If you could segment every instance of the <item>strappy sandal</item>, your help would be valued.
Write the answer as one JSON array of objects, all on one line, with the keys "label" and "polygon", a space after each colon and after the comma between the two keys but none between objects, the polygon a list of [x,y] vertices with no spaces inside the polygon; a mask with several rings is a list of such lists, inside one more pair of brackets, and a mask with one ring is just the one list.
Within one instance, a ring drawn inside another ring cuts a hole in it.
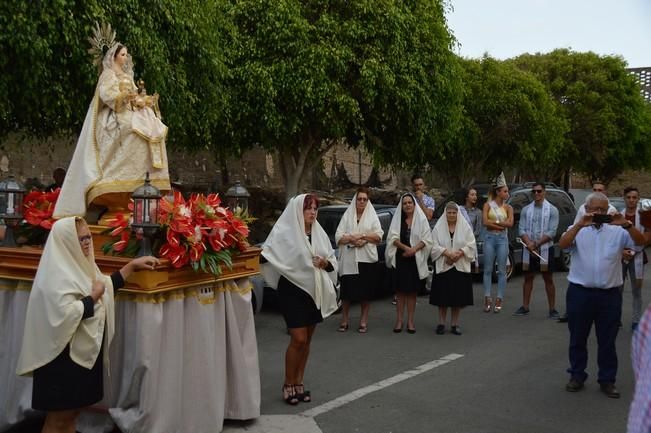
[{"label": "strappy sandal", "polygon": [[337,330],[339,332],[346,332],[348,330],[349,326],[347,323],[345,324],[340,324]]},{"label": "strappy sandal", "polygon": [[299,385],[295,385],[296,392],[296,396],[298,400],[299,401],[307,403],[311,402],[311,392],[307,390],[305,390],[304,384],[297,384]]},{"label": "strappy sandal", "polygon": [[283,394],[283,398],[286,403],[293,406],[298,404],[299,402],[300,401],[296,392],[295,386],[290,384],[284,384],[282,390]]},{"label": "strappy sandal", "polygon": [[497,297],[493,310],[494,313],[500,313],[500,312],[502,309],[502,299]]},{"label": "strappy sandal", "polygon": [[491,311],[492,307],[492,301],[491,297],[485,297],[483,311],[488,313],[489,312]]},{"label": "strappy sandal", "polygon": [[358,328],[358,333],[360,333],[364,334],[368,332],[368,328],[367,324],[360,324]]}]

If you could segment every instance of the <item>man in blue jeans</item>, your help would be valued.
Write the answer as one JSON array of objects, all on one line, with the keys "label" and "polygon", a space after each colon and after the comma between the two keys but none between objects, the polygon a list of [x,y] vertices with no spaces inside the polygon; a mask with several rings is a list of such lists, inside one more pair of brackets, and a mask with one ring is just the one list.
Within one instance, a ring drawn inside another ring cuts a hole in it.
[{"label": "man in blue jeans", "polygon": [[569,355],[570,367],[567,371],[571,377],[565,388],[569,392],[576,392],[582,389],[588,376],[585,371],[587,364],[587,339],[594,323],[598,346],[597,362],[599,367],[598,378],[601,391],[611,398],[619,398],[620,394],[615,385],[618,363],[615,343],[621,317],[622,298],[620,289],[623,283],[621,260],[623,249],[645,244],[645,236],[629,221],[620,212],[608,217],[608,198],[601,193],[596,192],[589,195],[586,201],[586,214],[564,233],[559,241],[560,248],[570,248],[572,256],[572,263],[568,277],[569,285],[567,293],[568,325],[570,333]]}]

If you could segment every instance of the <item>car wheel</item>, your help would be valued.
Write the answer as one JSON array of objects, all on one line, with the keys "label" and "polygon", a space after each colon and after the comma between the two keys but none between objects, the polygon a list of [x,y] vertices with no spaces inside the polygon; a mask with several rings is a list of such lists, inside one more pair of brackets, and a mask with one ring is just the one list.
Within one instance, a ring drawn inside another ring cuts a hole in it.
[{"label": "car wheel", "polygon": [[[506,273],[507,281],[511,278],[514,272],[515,268],[514,261],[514,257],[512,251],[509,251],[508,256],[508,260],[506,269]],[[494,283],[498,281],[497,274],[497,263],[496,261],[494,270],[492,274],[492,282]]]},{"label": "car wheel", "polygon": [[512,251],[509,251],[508,257],[508,261],[506,271],[507,282],[511,278],[514,273],[515,269],[515,263],[513,253]]}]

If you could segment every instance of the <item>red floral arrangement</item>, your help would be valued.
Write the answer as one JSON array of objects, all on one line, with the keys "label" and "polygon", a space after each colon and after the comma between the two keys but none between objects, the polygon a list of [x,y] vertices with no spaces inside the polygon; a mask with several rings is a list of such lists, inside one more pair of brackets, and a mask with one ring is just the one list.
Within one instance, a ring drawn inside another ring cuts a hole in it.
[{"label": "red floral arrangement", "polygon": [[222,273],[222,264],[232,268],[232,256],[246,249],[249,245],[247,239],[249,232],[247,222],[249,218],[245,215],[236,215],[229,209],[221,206],[221,200],[218,194],[193,194],[187,202],[179,192],[175,192],[173,202],[165,198],[161,199],[159,209],[159,221],[165,233],[165,241],[160,249],[160,257],[168,258],[174,267],[179,268],[189,263],[195,271],[200,270],[211,273],[217,276]]},{"label": "red floral arrangement", "polygon": [[25,196],[23,202],[23,220],[18,228],[18,233],[17,242],[35,245],[40,245],[44,244],[55,220],[53,217],[54,208],[60,192],[60,188],[50,192],[43,192],[36,190],[32,191]]},{"label": "red floral arrangement", "polygon": [[[158,256],[169,259],[173,267],[179,268],[189,264],[196,271],[200,270],[218,276],[222,273],[222,265],[232,268],[232,256],[244,250],[249,246],[247,239],[249,232],[247,223],[253,220],[245,214],[234,214],[230,209],[221,206],[221,200],[218,194],[194,194],[186,201],[179,192],[175,192],[173,198],[162,198],[159,203],[159,221],[163,238],[154,243],[154,250],[159,245]],[[136,238],[130,231],[128,218],[124,215],[118,214],[110,223],[110,235],[117,239],[104,245],[104,253],[133,256],[137,250]]]},{"label": "red floral arrangement", "polygon": [[[122,255],[129,257],[133,257],[137,254],[138,248],[138,241],[141,237],[141,235],[137,234],[133,236],[130,226],[130,219],[128,214],[117,213],[116,216],[108,221],[109,229],[103,233],[108,233],[110,236],[119,239],[107,243],[102,246],[104,254]],[[128,207],[129,210],[133,211],[133,202],[130,200]]]},{"label": "red floral arrangement", "polygon": [[54,211],[54,208],[60,192],[60,188],[58,188],[51,192],[43,192],[36,190],[29,193],[24,197],[23,206],[23,217],[28,224],[35,227],[40,227],[46,230],[50,231],[55,220],[52,216]]}]

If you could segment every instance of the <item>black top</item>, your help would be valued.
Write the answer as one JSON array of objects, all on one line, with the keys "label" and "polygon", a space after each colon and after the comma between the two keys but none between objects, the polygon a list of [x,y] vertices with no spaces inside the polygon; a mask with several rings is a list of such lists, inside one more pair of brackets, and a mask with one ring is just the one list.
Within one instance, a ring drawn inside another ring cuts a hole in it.
[{"label": "black top", "polygon": [[[90,295],[80,299],[84,305],[84,312],[81,320],[86,319],[94,316],[94,304],[91,296]],[[111,279],[114,290],[118,290],[124,286],[125,282],[120,272],[116,271],[111,275]]]},{"label": "black top", "polygon": [[400,237],[400,242],[409,247],[411,247],[410,240],[411,229],[407,224],[406,220],[403,220],[401,224]]}]

